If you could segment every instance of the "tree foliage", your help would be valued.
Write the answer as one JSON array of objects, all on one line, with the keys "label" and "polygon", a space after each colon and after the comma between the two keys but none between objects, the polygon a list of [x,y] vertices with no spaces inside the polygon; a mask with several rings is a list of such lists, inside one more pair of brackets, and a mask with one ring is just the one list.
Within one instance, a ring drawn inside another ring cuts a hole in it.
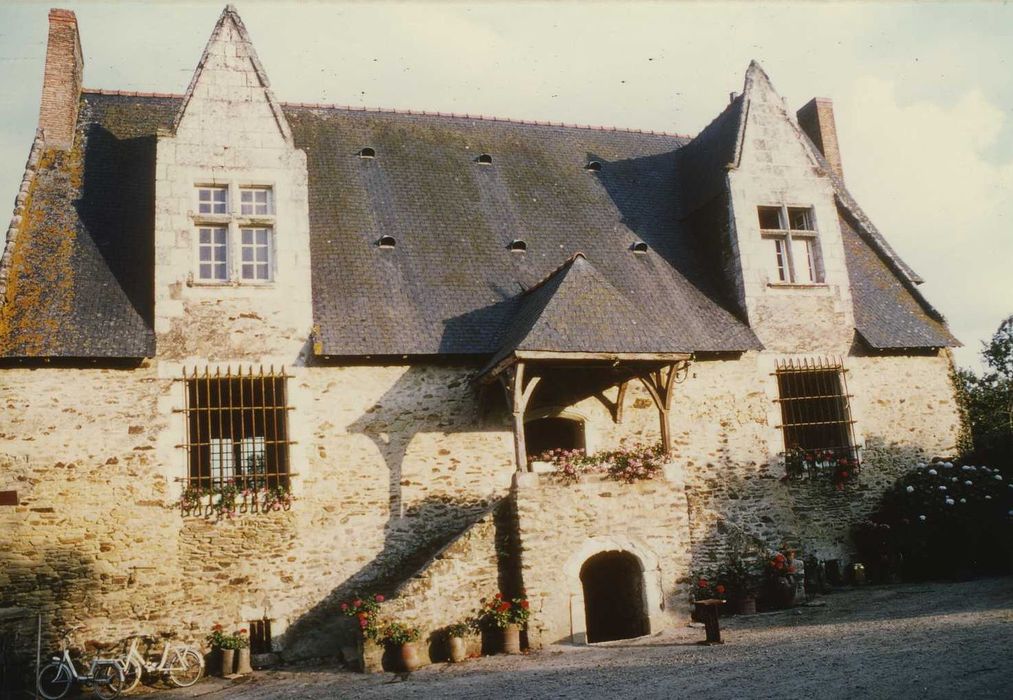
[{"label": "tree foliage", "polygon": [[957,391],[958,397],[964,404],[969,418],[974,447],[973,458],[982,463],[1007,466],[1013,466],[1013,314],[1001,323],[989,342],[983,344],[982,356],[986,369],[980,377],[970,371],[962,369],[957,371],[958,382]]}]

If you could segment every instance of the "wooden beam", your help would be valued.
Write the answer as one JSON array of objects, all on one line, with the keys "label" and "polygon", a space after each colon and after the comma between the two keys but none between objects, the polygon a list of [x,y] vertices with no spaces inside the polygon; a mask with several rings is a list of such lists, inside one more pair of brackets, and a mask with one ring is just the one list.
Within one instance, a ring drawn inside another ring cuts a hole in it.
[{"label": "wooden beam", "polygon": [[613,419],[616,424],[620,424],[623,422],[624,412],[624,404],[629,381],[624,381],[619,384],[618,389],[617,397],[613,414]]},{"label": "wooden beam", "polygon": [[537,359],[542,360],[602,360],[623,362],[624,361],[665,361],[670,362],[690,359],[692,354],[678,352],[656,353],[575,352],[534,351],[517,350],[514,354],[518,359],[531,360]]},{"label": "wooden beam", "polygon": [[522,472],[528,470],[523,418],[525,405],[523,386],[525,362],[518,362],[510,369],[512,396],[511,404],[513,419],[515,454],[515,462],[517,471]]}]

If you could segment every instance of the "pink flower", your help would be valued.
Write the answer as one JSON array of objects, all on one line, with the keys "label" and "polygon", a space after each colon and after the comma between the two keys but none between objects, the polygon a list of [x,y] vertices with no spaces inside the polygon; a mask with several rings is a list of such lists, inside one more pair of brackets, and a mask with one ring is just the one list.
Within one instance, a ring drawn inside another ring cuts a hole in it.
[{"label": "pink flower", "polygon": [[379,594],[375,595],[375,601],[378,603],[383,602],[385,599],[383,595]]}]

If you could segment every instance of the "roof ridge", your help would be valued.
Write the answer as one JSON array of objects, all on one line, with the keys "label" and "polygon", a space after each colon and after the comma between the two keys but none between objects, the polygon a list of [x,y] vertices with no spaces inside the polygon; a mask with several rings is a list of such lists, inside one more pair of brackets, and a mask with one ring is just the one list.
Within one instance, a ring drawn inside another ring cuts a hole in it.
[{"label": "roof ridge", "polygon": [[115,90],[99,88],[82,88],[82,93],[86,93],[113,96],[140,97],[174,98],[179,99],[185,96],[181,93],[167,93],[139,91]]},{"label": "roof ridge", "polygon": [[[490,115],[382,107],[372,107],[345,105],[330,103],[299,102],[282,100],[278,103],[283,107],[318,109],[330,109],[354,112],[365,112],[385,114],[395,114],[417,116],[432,116],[446,118],[467,119],[525,125],[558,127],[606,132],[630,133],[690,139],[695,138],[688,134],[657,130],[626,127],[558,122],[547,120],[537,120]],[[113,96],[137,97],[172,98],[180,99],[186,96],[181,93],[171,93],[121,90],[98,88],[82,88],[83,93]]]}]

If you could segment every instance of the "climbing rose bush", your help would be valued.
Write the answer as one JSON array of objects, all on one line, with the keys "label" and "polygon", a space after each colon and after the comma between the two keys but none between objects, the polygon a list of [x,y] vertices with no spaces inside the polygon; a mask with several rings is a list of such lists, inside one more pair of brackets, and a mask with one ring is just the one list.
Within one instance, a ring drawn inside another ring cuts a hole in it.
[{"label": "climbing rose bush", "polygon": [[537,460],[551,462],[555,467],[555,477],[565,483],[576,483],[583,474],[603,474],[609,479],[626,483],[633,483],[656,478],[661,472],[666,459],[662,446],[659,444],[651,446],[638,445],[611,451],[601,451],[589,456],[583,450],[551,450],[538,456]]},{"label": "climbing rose bush", "polygon": [[1005,573],[1013,569],[1013,487],[1001,469],[943,461],[918,464],[896,482],[892,489],[885,494],[877,511],[853,530],[854,541],[864,561],[871,567],[899,569],[908,578],[962,575],[972,573]]}]

